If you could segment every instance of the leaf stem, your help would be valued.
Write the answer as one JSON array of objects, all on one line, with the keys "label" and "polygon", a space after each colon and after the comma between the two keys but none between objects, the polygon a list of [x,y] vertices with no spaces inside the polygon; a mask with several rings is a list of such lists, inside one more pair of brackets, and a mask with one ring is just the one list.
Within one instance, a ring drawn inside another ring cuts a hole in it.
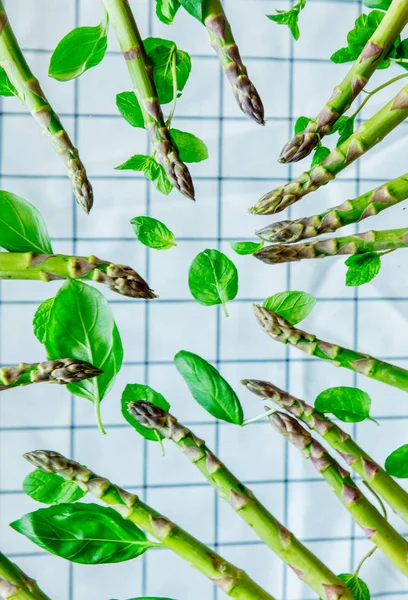
[{"label": "leaf stem", "polygon": [[261,414],[251,418],[243,421],[242,426],[245,426],[249,424],[257,422],[267,417],[275,412],[277,410],[274,408],[272,408]]},{"label": "leaf stem", "polygon": [[100,401],[95,399],[94,402],[94,406],[96,419],[98,427],[102,435],[106,435],[106,431],[105,430],[102,422],[100,406],[101,402]]},{"label": "leaf stem", "polygon": [[221,304],[225,317],[228,318],[229,316],[228,310],[227,309],[226,304],[227,303],[223,302]]},{"label": "leaf stem", "polygon": [[379,86],[370,92],[367,92],[367,96],[357,109],[351,116],[350,119],[354,119],[359,113],[371,98],[375,94],[385,88],[401,79],[408,77],[408,73],[406,73],[393,78],[390,80]]},{"label": "leaf stem", "polygon": [[375,546],[366,554],[365,554],[359,563],[355,571],[354,575],[357,577],[359,576],[359,573],[364,563],[375,553],[378,548],[379,547]]}]

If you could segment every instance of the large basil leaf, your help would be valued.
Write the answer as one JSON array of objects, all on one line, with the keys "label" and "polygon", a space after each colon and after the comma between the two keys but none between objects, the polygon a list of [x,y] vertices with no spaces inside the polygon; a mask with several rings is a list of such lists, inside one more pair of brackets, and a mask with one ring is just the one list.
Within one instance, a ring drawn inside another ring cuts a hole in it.
[{"label": "large basil leaf", "polygon": [[315,402],[315,408],[319,411],[325,413],[332,413],[339,419],[345,422],[353,423],[360,422],[366,419],[370,419],[371,398],[367,393],[359,389],[345,386],[340,386],[327,389],[318,395]]},{"label": "large basil leaf", "polygon": [[285,291],[287,292],[278,293],[266,299],[263,305],[263,307],[282,316],[285,320],[294,325],[305,319],[313,309],[316,303],[316,299],[314,297],[307,293],[299,291]]},{"label": "large basil leaf", "polygon": [[16,195],[6,191],[0,191],[0,247],[12,252],[33,252],[49,254],[53,253],[51,243],[45,222],[37,209],[31,204],[22,198]]},{"label": "large basil leaf", "polygon": [[[153,68],[153,76],[158,94],[160,104],[165,104],[171,102],[174,97],[174,87],[176,83],[177,92],[181,92],[184,88],[189,76],[191,69],[191,61],[190,56],[185,51],[179,50],[174,42],[164,39],[151,37],[144,40],[143,43],[148,59]],[[174,76],[176,81],[174,83]]]},{"label": "large basil leaf", "polygon": [[163,439],[161,434],[138,423],[138,421],[128,412],[128,405],[130,402],[145,401],[149,402],[158,407],[166,411],[169,411],[170,405],[164,397],[149,386],[141,384],[128,384],[125,388],[121,399],[122,409],[122,413],[127,422],[140,434],[147,440],[156,441]]},{"label": "large basil leaf", "polygon": [[87,493],[73,481],[68,481],[59,475],[45,472],[37,468],[36,470],[28,474],[23,483],[23,489],[26,494],[35,500],[47,504],[53,504],[70,503],[75,502],[83,497]]}]

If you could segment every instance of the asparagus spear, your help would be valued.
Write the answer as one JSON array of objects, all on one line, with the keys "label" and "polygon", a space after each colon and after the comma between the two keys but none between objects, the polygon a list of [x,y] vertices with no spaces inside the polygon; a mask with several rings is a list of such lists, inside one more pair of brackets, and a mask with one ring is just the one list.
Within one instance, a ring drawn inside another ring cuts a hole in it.
[{"label": "asparagus spear", "polygon": [[0,552],[0,600],[51,600],[39,588],[35,581],[27,576],[24,572],[20,570],[18,566],[10,561],[5,555]]},{"label": "asparagus spear", "polygon": [[70,481],[75,481],[83,489],[112,507],[124,518],[134,523],[146,532],[154,537],[166,547],[174,552],[207,577],[229,596],[241,600],[273,600],[272,596],[261,588],[243,571],[230,563],[165,517],[140,500],[137,496],[122,489],[105,478],[98,476],[89,469],[72,460],[66,458],[57,452],[39,450],[23,455],[29,462],[46,472],[55,473]]},{"label": "asparagus spear", "polygon": [[280,242],[291,243],[317,236],[324,233],[333,232],[344,226],[361,221],[366,218],[377,214],[388,208],[397,204],[408,198],[408,172],[400,177],[386,183],[352,200],[347,200],[343,203],[320,214],[291,221],[287,220],[271,224],[257,231],[256,234],[263,239],[271,243]]},{"label": "asparagus spear", "polygon": [[114,264],[100,259],[94,256],[84,257],[61,255],[42,254],[29,252],[24,253],[2,252],[0,256],[0,279],[42,280],[46,282],[58,279],[77,278],[86,279],[107,285],[112,290],[122,295],[134,298],[154,299],[156,296],[137,272],[127,266]]},{"label": "asparagus spear", "polygon": [[135,94],[140,104],[146,128],[149,133],[156,157],[165,170],[172,185],[188,198],[194,200],[194,188],[189,171],[185,164],[180,160],[177,148],[172,141],[164,119],[153,78],[152,70],[145,53],[142,41],[134,16],[127,0],[103,0],[105,6],[115,30],[130,76]]},{"label": "asparagus spear", "polygon": [[404,369],[362,353],[320,340],[314,335],[303,331],[293,326],[279,315],[258,305],[254,305],[255,315],[260,325],[269,336],[276,340],[293,346],[312,356],[330,361],[335,366],[340,366],[408,392],[408,371]]},{"label": "asparagus spear", "polygon": [[228,502],[241,518],[247,522],[264,542],[285,562],[292,568],[302,581],[306,583],[324,600],[353,599],[353,595],[344,583],[337,577],[314,555],[304,546],[280,523],[273,517],[248,488],[243,485],[208,448],[203,440],[196,437],[194,433],[178,422],[176,418],[160,408],[148,402],[139,401],[129,403],[128,408],[129,412],[141,425],[157,431],[164,437],[173,441],[186,456],[199,470],[224,500]]},{"label": "asparagus spear", "polygon": [[374,491],[387,502],[392,509],[408,524],[408,493],[379,465],[345,432],[335,423],[312,406],[281,389],[269,382],[257,380],[243,380],[242,384],[255,394],[265,399],[271,400],[307,425],[311,430],[316,432],[333,448],[340,454],[349,466],[353,468]]},{"label": "asparagus spear", "polygon": [[79,382],[91,378],[96,377],[104,372],[97,368],[86,362],[70,358],[64,358],[62,359],[52,360],[31,364],[21,363],[17,366],[0,368],[0,391],[8,390],[15,387],[27,385],[33,383],[49,383],[66,384]]},{"label": "asparagus spear", "polygon": [[280,154],[280,162],[285,163],[298,161],[307,156],[324,136],[330,132],[333,126],[342,114],[347,111],[351,104],[364,88],[382,60],[388,53],[397,38],[404,28],[408,21],[408,5],[406,0],[393,0],[383,19],[370,39],[366,44],[358,58],[339,86],[335,88],[333,94],[314,121],[310,122],[304,131],[294,136],[292,140],[287,143]]},{"label": "asparagus spear", "polygon": [[298,201],[304,196],[326,184],[345,168],[381,141],[408,116],[408,86],[405,86],[389,103],[363,124],[346,140],[336,148],[319,164],[304,172],[296,179],[265,194],[249,211],[255,214],[271,214],[279,212]]},{"label": "asparagus spear", "polygon": [[323,476],[343,504],[367,536],[404,575],[408,577],[408,543],[388,522],[368,500],[353,481],[349,472],[343,469],[331,456],[322,445],[315,440],[292,416],[280,412],[276,412],[268,417],[274,428],[296,447],[300,449],[306,458],[311,458],[313,465]]},{"label": "asparagus spear", "polygon": [[277,264],[315,258],[323,258],[328,256],[362,254],[368,252],[385,251],[408,247],[408,228],[395,230],[373,231],[342,237],[304,242],[297,244],[281,245],[277,244],[265,247],[255,253],[254,256],[265,263],[272,264]]},{"label": "asparagus spear", "polygon": [[20,100],[25,104],[32,115],[40,125],[43,131],[51,140],[57,153],[64,162],[73,185],[73,192],[79,204],[88,214],[93,204],[93,192],[84,167],[78,155],[78,151],[73,145],[61,122],[49,103],[42,90],[40,84],[31,71],[25,59],[9,22],[2,0],[0,0],[0,65],[6,72],[10,80],[16,89]]}]

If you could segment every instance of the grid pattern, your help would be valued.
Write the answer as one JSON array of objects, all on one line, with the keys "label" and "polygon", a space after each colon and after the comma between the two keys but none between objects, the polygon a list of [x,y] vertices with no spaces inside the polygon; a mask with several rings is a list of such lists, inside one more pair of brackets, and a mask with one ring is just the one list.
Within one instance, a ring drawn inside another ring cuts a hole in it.
[{"label": "grid pattern", "polygon": [[[0,174],[3,187],[32,201],[46,217],[56,252],[96,255],[136,267],[161,296],[155,303],[134,302],[107,292],[125,346],[125,362],[115,387],[101,407],[108,435],[102,439],[95,427],[91,405],[58,389],[37,386],[7,393],[0,405],[0,520],[2,549],[38,578],[53,599],[76,600],[162,595],[197,600],[222,597],[207,581],[165,550],[154,551],[131,563],[90,568],[70,564],[37,550],[32,544],[8,528],[6,524],[36,507],[21,492],[21,482],[29,467],[18,457],[24,451],[45,446],[67,453],[133,491],[240,566],[281,600],[312,600],[309,591],[247,529],[170,445],[163,460],[157,448],[136,437],[120,416],[119,397],[126,382],[145,382],[163,393],[172,404],[173,412],[211,446],[273,512],[336,572],[352,571],[369,545],[312,468],[262,422],[242,430],[210,419],[190,398],[171,360],[181,346],[211,360],[239,392],[248,417],[263,408],[238,383],[244,377],[265,378],[310,401],[322,390],[333,385],[358,385],[372,394],[374,415],[382,428],[366,423],[351,427],[355,438],[380,461],[399,444],[405,443],[408,412],[402,393],[326,365],[272,342],[259,330],[252,317],[251,304],[286,288],[312,292],[320,302],[304,327],[331,341],[354,346],[406,367],[408,285],[402,276],[402,252],[388,256],[386,266],[374,283],[359,290],[345,289],[342,261],[336,259],[302,265],[270,267],[233,254],[228,245],[231,240],[253,239],[254,228],[267,223],[268,217],[250,217],[245,210],[267,189],[296,176],[300,167],[276,165],[275,157],[292,131],[294,118],[302,114],[313,115],[342,74],[342,67],[333,67],[327,57],[344,42],[346,31],[361,9],[358,0],[329,1],[310,0],[302,18],[302,39],[295,45],[284,28],[271,24],[263,15],[290,4],[271,0],[224,0],[250,73],[265,100],[268,126],[262,130],[240,114],[201,27],[181,12],[171,30],[156,22],[153,0],[132,1],[143,34],[172,38],[193,56],[193,72],[175,119],[176,126],[194,132],[209,144],[210,160],[192,168],[198,200],[194,206],[174,193],[165,200],[138,175],[114,174],[112,167],[147,146],[144,133],[130,128],[115,111],[115,93],[130,88],[123,62],[113,37],[104,63],[75,82],[61,85],[46,78],[48,59],[58,40],[73,26],[96,23],[100,13],[100,0],[72,0],[61,9],[53,0],[36,0],[36,7],[27,8],[24,0],[7,1],[8,12],[26,55],[79,148],[94,184],[96,203],[89,219],[84,217],[71,197],[67,179],[46,140],[42,140],[31,117],[11,99],[1,99],[0,138]],[[0,282],[0,365],[39,360],[44,352],[32,335],[31,320],[38,303],[54,294],[59,284]],[[302,216],[361,192],[405,171],[403,146],[407,130],[404,124],[380,147],[325,188],[290,209],[289,217]],[[188,266],[195,255],[206,247],[219,248],[232,257],[240,272],[240,292],[226,321],[219,309],[202,307],[190,298],[186,280]],[[177,234],[178,246],[167,253],[150,252],[135,242],[128,220],[140,213],[160,218]],[[363,576],[373,590],[372,597],[381,599],[406,596],[406,583],[378,554],[365,566]],[[403,207],[395,207],[380,216],[382,227],[399,227]],[[367,119],[390,95],[376,97],[362,110],[361,119]],[[376,75],[376,85],[392,76],[382,72]],[[335,14],[337,29],[327,32]]]}]

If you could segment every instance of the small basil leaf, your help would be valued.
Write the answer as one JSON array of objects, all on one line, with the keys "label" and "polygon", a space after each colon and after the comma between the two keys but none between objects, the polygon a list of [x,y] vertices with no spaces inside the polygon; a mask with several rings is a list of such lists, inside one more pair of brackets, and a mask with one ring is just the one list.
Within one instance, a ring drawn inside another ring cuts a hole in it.
[{"label": "small basil leaf", "polygon": [[338,577],[344,582],[353,594],[355,600],[370,600],[370,592],[368,587],[363,580],[359,578],[356,574],[340,574]]},{"label": "small basil leaf", "polygon": [[300,116],[297,120],[294,126],[294,134],[296,135],[304,131],[307,127],[311,120],[310,118],[304,116]]},{"label": "small basil leaf", "polygon": [[352,255],[344,262],[348,268],[346,275],[346,286],[360,286],[370,281],[376,277],[380,271],[381,267],[381,260],[380,255],[374,252],[369,252],[361,254]]},{"label": "small basil leaf", "polygon": [[0,246],[6,250],[12,252],[34,252],[48,254],[52,254],[53,252],[49,236],[46,225],[39,211],[31,204],[22,198],[6,191],[0,191]]},{"label": "small basil leaf", "polygon": [[390,7],[392,0],[364,0],[364,5],[369,8],[373,9],[377,9],[386,11]]},{"label": "small basil leaf", "polygon": [[158,94],[160,104],[165,104],[173,101],[174,89],[173,77],[175,76],[177,87],[177,91],[181,92],[185,86],[191,71],[191,60],[189,54],[178,49],[175,43],[171,41],[159,38],[148,38],[142,41],[149,61],[153,68],[153,76]]},{"label": "small basil leaf", "polygon": [[332,54],[330,58],[331,61],[336,64],[341,64],[353,61],[354,60],[352,52],[347,48],[342,48]]},{"label": "small basil leaf", "polygon": [[131,222],[137,239],[144,245],[154,249],[163,250],[176,246],[174,234],[169,230],[165,224],[158,220],[147,216],[140,216],[132,219]]},{"label": "small basil leaf", "polygon": [[173,187],[166,174],[163,167],[152,157],[144,155],[134,155],[124,163],[115,168],[118,170],[131,170],[143,172],[144,176],[149,180],[153,182],[155,186],[162,194],[167,195],[172,191]]},{"label": "small basil leaf", "polygon": [[204,6],[207,0],[179,0],[180,4],[184,7],[187,12],[197,19],[202,23],[204,23]]},{"label": "small basil leaf", "polygon": [[291,324],[294,325],[305,319],[311,312],[316,304],[316,300],[314,297],[307,293],[299,291],[288,291],[279,293],[267,298],[263,304],[263,307],[273,312],[278,314]]},{"label": "small basil leaf", "polygon": [[179,156],[182,161],[188,163],[192,163],[204,161],[208,158],[208,149],[205,143],[201,139],[190,133],[184,132],[173,128],[169,130],[171,138],[179,151]]},{"label": "small basil leaf", "polygon": [[40,343],[45,344],[47,328],[48,323],[54,301],[54,298],[49,298],[42,302],[37,309],[34,316],[33,323],[34,333]]},{"label": "small basil leaf", "polygon": [[170,24],[172,23],[177,12],[181,5],[180,4],[179,0],[156,0],[156,13],[159,20],[166,24]]},{"label": "small basil leaf", "polygon": [[300,11],[304,8],[306,4],[306,0],[298,0],[298,2],[288,11],[276,9],[277,14],[273,15],[265,15],[270,19],[280,24],[287,24],[291,32],[293,37],[297,42],[300,36],[300,32],[298,24],[299,15]]},{"label": "small basil leaf", "polygon": [[320,164],[330,153],[331,152],[329,148],[325,147],[326,146],[319,145],[314,152],[313,157],[311,164],[311,167],[315,167],[313,166]]},{"label": "small basil leaf", "polygon": [[122,92],[116,96],[116,104],[119,111],[124,118],[128,123],[134,127],[144,128],[145,126],[143,115],[138,101],[134,92]]},{"label": "small basil leaf", "polygon": [[170,405],[164,397],[149,386],[141,384],[128,384],[125,388],[121,398],[122,414],[128,423],[140,434],[147,440],[158,441],[164,438],[159,433],[140,424],[138,422],[128,411],[128,406],[129,402],[146,401],[153,404],[166,411],[169,411]]},{"label": "small basil leaf", "polygon": [[146,537],[143,531],[131,522],[122,518],[117,512],[110,508],[94,504],[75,503],[54,505],[25,515],[20,519],[11,523],[11,527],[45,550],[62,558],[81,564],[95,564],[118,563],[138,557],[154,545]]},{"label": "small basil leaf", "polygon": [[406,444],[397,449],[388,456],[385,462],[385,469],[389,475],[399,478],[408,478],[408,444]]},{"label": "small basil leaf", "polygon": [[14,96],[18,97],[18,92],[11,82],[5,70],[0,66],[0,96],[9,97]]},{"label": "small basil leaf", "polygon": [[319,411],[325,413],[330,413],[334,415],[343,422],[354,423],[360,422],[370,418],[371,398],[367,393],[359,389],[345,386],[340,386],[327,389],[319,394],[315,401],[315,408]]},{"label": "small basil leaf", "polygon": [[36,501],[48,504],[73,503],[85,496],[86,492],[79,487],[75,482],[66,480],[62,477],[53,473],[48,473],[38,469],[27,475],[23,483],[23,489],[26,494]]},{"label": "small basil leaf", "polygon": [[239,425],[243,424],[243,411],[239,400],[235,392],[229,384],[220,374],[216,368],[199,356],[193,353],[182,350],[176,354],[174,358],[175,366],[184,379],[191,393],[197,402],[208,412],[216,418]]},{"label": "small basil leaf", "polygon": [[248,241],[246,242],[230,242],[231,247],[237,254],[242,255],[249,255],[253,254],[259,250],[264,246],[264,241],[263,239],[260,243]]}]

